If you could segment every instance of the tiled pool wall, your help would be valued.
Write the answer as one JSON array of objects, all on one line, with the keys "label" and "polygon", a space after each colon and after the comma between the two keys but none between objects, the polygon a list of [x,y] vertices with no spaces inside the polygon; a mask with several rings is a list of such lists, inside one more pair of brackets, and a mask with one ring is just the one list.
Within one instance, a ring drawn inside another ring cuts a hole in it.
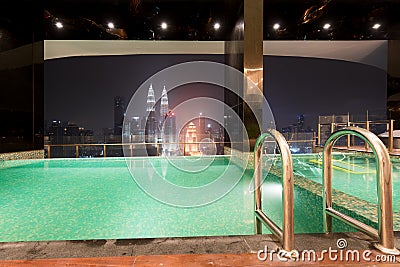
[{"label": "tiled pool wall", "polygon": [[6,153],[0,153],[0,169],[11,167],[19,166],[27,164],[31,163],[30,162],[29,160],[36,159],[44,159],[44,150],[35,150],[31,151],[16,152]]},{"label": "tiled pool wall", "polygon": [[34,150],[30,151],[15,152],[7,153],[0,153],[0,161],[18,160],[37,159],[43,159],[44,157],[44,150]]},{"label": "tiled pool wall", "polygon": [[243,169],[254,169],[254,153],[248,152],[242,152],[238,150],[230,148],[231,147],[224,147],[224,154],[227,155],[231,155],[231,162],[237,165]]},{"label": "tiled pool wall", "polygon": [[[332,191],[333,205],[335,209],[371,226],[376,228],[378,223],[377,211],[378,209],[377,204],[371,203],[360,199],[337,190],[333,189]],[[254,153],[248,152],[243,152],[226,147],[225,148],[225,154],[235,155],[231,159],[234,164],[236,164],[242,168],[254,169]],[[322,193],[323,191],[322,184],[317,183],[304,177],[294,174],[294,185],[311,192],[316,197],[322,199]],[[400,213],[393,212],[394,230],[396,231],[400,231]],[[274,175],[280,178],[282,177],[282,172],[281,168],[272,165],[269,172]],[[374,155],[370,153],[360,152],[354,152],[365,157],[374,157]],[[245,162],[247,158],[249,162]],[[321,178],[321,183],[322,183],[322,176]]]}]

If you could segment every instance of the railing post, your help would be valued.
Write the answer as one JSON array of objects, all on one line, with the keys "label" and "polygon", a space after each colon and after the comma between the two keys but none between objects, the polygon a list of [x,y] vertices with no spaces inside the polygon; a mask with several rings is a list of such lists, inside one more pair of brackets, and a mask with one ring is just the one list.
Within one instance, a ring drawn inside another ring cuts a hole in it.
[{"label": "railing post", "polygon": [[[370,131],[370,122],[368,119],[366,122],[366,130],[369,131]],[[365,141],[365,151],[369,151],[367,150],[369,149],[368,142]]]},{"label": "railing post", "polygon": [[[349,149],[351,145],[351,142],[350,135],[347,135],[347,149]],[[347,126],[348,128],[350,126],[350,122],[348,119]],[[349,118],[349,115],[348,116]]]},{"label": "railing post", "polygon": [[321,125],[322,124],[318,123],[318,146],[321,146],[322,142],[321,144]]},{"label": "railing post", "polygon": [[75,145],[75,150],[76,158],[79,158],[79,145]]},{"label": "railing post", "polygon": [[133,144],[130,144],[130,157],[133,157]]},{"label": "railing post", "polygon": [[388,151],[391,152],[393,151],[393,138],[394,124],[394,120],[390,119],[392,120],[389,120],[388,139]]},{"label": "railing post", "polygon": [[107,153],[106,152],[106,144],[103,144],[103,155],[105,158]]}]

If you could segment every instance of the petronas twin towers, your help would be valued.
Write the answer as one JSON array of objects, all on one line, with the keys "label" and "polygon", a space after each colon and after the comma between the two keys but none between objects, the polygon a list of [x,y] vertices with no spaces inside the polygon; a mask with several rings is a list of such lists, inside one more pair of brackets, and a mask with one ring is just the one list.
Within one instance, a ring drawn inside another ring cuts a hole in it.
[{"label": "petronas twin towers", "polygon": [[[167,92],[165,86],[163,88],[161,100],[160,113],[160,120],[163,120],[168,112],[169,111],[168,100]],[[155,112],[155,99],[154,90],[152,84],[150,84],[147,97],[146,111],[149,112]]]},{"label": "petronas twin towers", "polygon": [[164,143],[162,149],[162,153],[167,153],[169,154],[176,150],[176,147],[171,144],[177,141],[175,139],[176,135],[176,123],[174,113],[170,112],[169,109],[168,97],[167,92],[165,86],[163,87],[160,108],[159,119],[156,118],[155,97],[153,86],[151,83],[148,92],[146,105],[147,119],[145,130],[145,139],[147,143],[151,144],[155,144],[160,142]]}]

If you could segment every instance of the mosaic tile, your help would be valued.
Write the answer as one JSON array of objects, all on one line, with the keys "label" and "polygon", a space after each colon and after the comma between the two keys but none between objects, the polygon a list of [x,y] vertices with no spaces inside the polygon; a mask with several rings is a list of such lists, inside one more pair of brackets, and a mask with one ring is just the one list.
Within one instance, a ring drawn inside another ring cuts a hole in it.
[{"label": "mosaic tile", "polygon": [[0,163],[1,161],[16,160],[37,159],[43,159],[44,157],[44,150],[36,150],[32,151],[26,151],[18,152],[4,153],[0,153]]}]

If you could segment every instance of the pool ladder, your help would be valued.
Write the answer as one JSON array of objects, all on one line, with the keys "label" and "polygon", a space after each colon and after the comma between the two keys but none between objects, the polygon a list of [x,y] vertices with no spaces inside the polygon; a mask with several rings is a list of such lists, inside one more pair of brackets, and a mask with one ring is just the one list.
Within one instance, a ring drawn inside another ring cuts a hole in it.
[{"label": "pool ladder", "polygon": [[[387,254],[400,255],[400,251],[395,248],[394,243],[392,199],[391,164],[389,155],[386,148],[377,136],[367,130],[357,127],[346,127],[331,134],[325,144],[323,152],[323,200],[324,228],[326,232],[332,232],[332,216],[364,233],[378,241],[373,245],[380,251]],[[274,129],[264,133],[258,138],[254,149],[255,159],[254,187],[255,191],[254,195],[255,199],[255,230],[256,234],[262,234],[262,223],[264,223],[279,240],[283,247],[281,255],[294,258],[298,257],[298,253],[294,248],[294,200],[293,198],[294,186],[292,160],[290,149],[283,135]],[[376,171],[377,175],[378,207],[378,230],[333,209],[332,204],[332,150],[335,143],[339,138],[346,135],[354,135],[364,140],[371,148],[375,155],[375,159],[377,163]],[[278,227],[262,210],[262,169],[261,161],[263,145],[266,137],[273,137],[278,145],[282,160],[283,206],[283,230]]]},{"label": "pool ladder", "polygon": [[[392,200],[391,161],[387,149],[380,139],[373,133],[365,129],[357,127],[347,127],[331,134],[325,144],[323,151],[323,201],[324,227],[326,232],[332,232],[332,216],[368,235],[376,240],[374,244],[375,248],[386,254],[400,255],[400,251],[395,248],[394,243]],[[346,135],[354,135],[364,140],[372,150],[375,156],[377,180],[378,208],[378,230],[375,229],[357,220],[339,212],[332,207],[332,150],[335,143],[339,138]]]},{"label": "pool ladder", "polygon": [[[255,204],[255,213],[256,217],[255,224],[255,228],[256,234],[262,234],[262,224],[263,222],[279,240],[283,247],[280,251],[280,255],[289,258],[294,258],[298,257],[298,253],[294,248],[294,186],[292,162],[292,156],[288,144],[282,134],[276,130],[272,129],[264,133],[258,138],[254,149],[255,157],[254,190]],[[261,161],[263,145],[266,137],[272,137],[278,145],[282,161],[283,185],[283,193],[282,197],[283,203],[283,229],[280,229],[262,210],[262,168]]]}]

